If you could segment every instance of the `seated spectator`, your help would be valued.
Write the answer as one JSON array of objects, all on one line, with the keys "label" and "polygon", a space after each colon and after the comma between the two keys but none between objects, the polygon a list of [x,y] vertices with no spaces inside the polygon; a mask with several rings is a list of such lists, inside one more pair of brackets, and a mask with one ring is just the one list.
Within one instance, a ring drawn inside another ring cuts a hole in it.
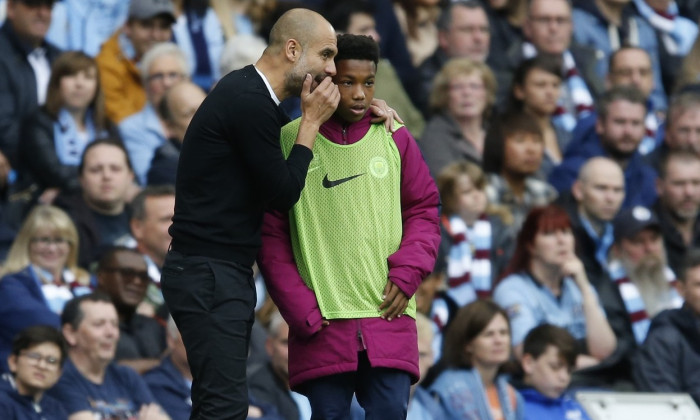
[{"label": "seated spectator", "polygon": [[483,2],[486,11],[489,18],[490,36],[490,40],[488,56],[488,63],[491,64],[499,61],[505,59],[505,52],[514,44],[524,42],[524,36],[522,28],[527,12],[527,0],[488,0]]},{"label": "seated spectator", "polygon": [[645,135],[644,119],[646,114],[646,101],[642,93],[637,88],[626,86],[619,86],[609,90],[598,103],[598,118],[593,132],[584,140],[578,141],[574,139],[571,146],[566,152],[562,163],[552,171],[549,177],[550,182],[560,193],[569,190],[581,167],[588,159],[598,156],[609,157],[618,163],[623,170],[625,178],[625,197],[622,208],[628,208],[638,205],[649,207],[653,205],[656,199],[655,183],[656,175],[655,170],[645,163],[638,151],[638,147]]},{"label": "seated spectator", "polygon": [[168,89],[181,81],[189,79],[189,71],[185,57],[180,49],[174,43],[161,43],[153,46],[144,56],[139,65],[141,72],[141,77],[146,90],[147,102],[143,109],[120,122],[119,129],[133,166],[136,177],[140,185],[145,186],[148,172],[155,150],[167,142],[166,126],[158,112],[163,97]]},{"label": "seated spectator", "polygon": [[[573,39],[579,44],[596,49],[595,68],[598,78],[604,79],[613,73],[612,67],[613,57],[617,52],[627,50],[637,50],[642,52],[649,58],[648,77],[653,84],[653,93],[649,92],[651,101],[650,108],[656,110],[665,110],[667,105],[666,94],[661,79],[661,68],[659,64],[659,52],[657,46],[658,42],[654,29],[646,20],[633,13],[628,0],[623,1],[615,0],[575,0],[572,14],[573,24]],[[626,61],[620,57],[623,65]]]},{"label": "seated spectator", "polygon": [[0,418],[11,420],[35,419],[50,420],[64,420],[68,418],[67,414],[59,401],[45,394],[61,377],[63,363],[67,357],[65,345],[60,332],[55,327],[40,325],[23,329],[14,339],[11,353],[7,360],[11,372],[0,376]]},{"label": "seated spectator", "polygon": [[524,400],[524,420],[560,419],[590,420],[582,406],[566,392],[571,380],[571,372],[575,368],[577,356],[577,347],[576,340],[566,329],[548,324],[544,324],[534,328],[529,332],[524,341],[521,365],[524,375],[523,380],[525,387],[519,390]]},{"label": "seated spectator", "polygon": [[65,51],[81,51],[93,58],[98,54],[103,43],[109,39],[126,21],[129,8],[129,1],[99,0],[63,0],[55,2],[53,9],[51,25],[47,34],[47,40]]},{"label": "seated spectator", "polygon": [[506,311],[491,301],[478,300],[460,309],[448,330],[444,342],[442,362],[446,368],[430,387],[430,392],[435,395],[445,412],[443,419],[449,420],[472,419],[492,419],[515,420],[523,418],[523,403],[519,394],[509,385],[505,376],[499,374],[501,367],[509,360],[511,351],[510,327]]},{"label": "seated spectator", "polygon": [[84,150],[78,170],[81,189],[80,193],[70,194],[66,193],[58,196],[55,203],[69,214],[77,227],[80,240],[79,257],[79,266],[88,267],[95,262],[106,248],[130,235],[127,208],[127,203],[134,179],[133,170],[124,145],[119,140],[101,139],[89,143]]},{"label": "seated spectator", "polygon": [[664,89],[668,93],[672,92],[681,67],[683,58],[689,51],[698,34],[698,27],[696,23],[678,14],[678,6],[674,0],[631,0],[635,14],[643,19],[653,28],[657,41],[656,48],[649,46],[652,50],[658,50],[658,60],[661,70],[661,79]]},{"label": "seated spectator", "polygon": [[436,23],[438,32],[438,45],[432,54],[418,65],[421,81],[420,98],[415,105],[428,117],[432,112],[432,101],[428,99],[436,88],[435,80],[449,60],[466,58],[484,65],[489,52],[490,35],[488,18],[481,3],[474,0],[461,0],[450,2],[445,6]]},{"label": "seated spectator", "polygon": [[114,306],[106,295],[99,293],[93,293],[78,297],[68,302],[61,317],[62,331],[68,346],[68,359],[65,364],[63,374],[57,384],[47,393],[60,401],[71,418],[137,418],[141,420],[168,420],[169,416],[156,403],[148,387],[141,377],[131,368],[113,363],[119,337],[118,316]]},{"label": "seated spectator", "polygon": [[697,326],[700,313],[700,249],[691,249],[686,256],[679,280],[679,291],[685,302],[682,308],[668,310],[660,313],[653,319],[646,339],[639,352],[635,367],[635,376],[636,382],[641,391],[652,392],[677,392],[689,393],[696,403],[700,405],[700,350],[697,345],[700,341],[700,331]]},{"label": "seated spectator", "polygon": [[140,111],[146,104],[147,95],[137,66],[147,51],[155,44],[170,41],[172,37],[172,25],[175,21],[174,7],[172,1],[150,0],[130,0],[127,22],[103,44],[96,58],[99,68],[101,83],[105,97],[105,109],[107,117],[116,123],[120,123],[125,118]]},{"label": "seated spectator", "polygon": [[78,295],[90,292],[90,280],[87,272],[77,266],[79,244],[76,227],[66,213],[53,206],[39,205],[28,215],[11,248],[6,262],[0,271],[0,302],[0,370],[6,371],[5,361],[11,349],[12,339],[26,327],[42,324],[60,327],[60,315],[66,302]]},{"label": "seated spectator", "polygon": [[662,310],[680,307],[683,302],[676,289],[676,276],[666,263],[666,253],[664,248],[660,225],[657,217],[646,208],[639,206],[621,212],[616,218],[614,223],[615,241],[611,251],[611,259],[608,266],[611,279],[618,288],[628,314],[630,325],[638,344],[642,343],[646,337],[651,320]]},{"label": "seated spectator", "polygon": [[656,149],[654,154],[648,156],[648,162],[655,167],[658,168],[665,154],[672,150],[678,150],[687,152],[700,153],[700,92],[691,91],[686,92],[682,92],[672,97],[670,104],[664,129],[665,130],[663,143]]},{"label": "seated spectator", "polygon": [[584,266],[574,252],[574,240],[568,215],[563,209],[553,205],[533,209],[525,221],[517,239],[516,249],[509,270],[510,274],[501,281],[494,292],[494,300],[508,312],[512,327],[512,341],[516,357],[521,358],[524,338],[530,330],[539,325],[547,323],[563,327],[573,335],[579,344],[579,355],[576,362],[576,370],[595,365],[612,354],[616,346],[616,338],[607,320],[594,289],[588,280]]},{"label": "seated spectator", "polygon": [[155,149],[147,175],[147,185],[175,185],[176,172],[182,143],[188,126],[195,112],[204,100],[206,95],[201,88],[189,81],[182,81],[166,91],[159,107],[158,112],[164,124],[168,137],[167,141]]},{"label": "seated spectator", "polygon": [[[441,246],[447,248],[447,283],[448,289],[445,297],[454,300],[457,305],[461,307],[478,298],[487,298],[491,296],[493,284],[500,276],[510,258],[514,244],[514,233],[508,224],[512,222],[512,217],[506,208],[489,204],[486,193],[487,184],[486,177],[480,167],[473,163],[465,161],[450,163],[437,177],[437,183],[443,205],[441,222],[443,234]],[[441,323],[446,324],[448,320],[442,319]]]},{"label": "seated spectator", "polygon": [[136,312],[137,307],[145,299],[147,288],[150,283],[145,259],[137,250],[123,247],[114,247],[105,252],[101,258],[97,267],[97,290],[109,296],[117,311],[119,323],[119,339],[114,357],[115,361],[122,365],[128,366],[141,373],[158,365],[162,354],[166,347],[165,332],[162,326],[154,318],[142,315]]},{"label": "seated spectator", "polygon": [[425,159],[434,177],[446,166],[453,161],[466,159],[481,164],[485,145],[486,125],[495,101],[496,83],[493,74],[486,65],[466,58],[450,60],[436,76],[430,98],[430,107],[434,114],[427,122],[420,144]]},{"label": "seated spectator", "polygon": [[558,107],[557,102],[560,95],[562,80],[559,61],[549,56],[542,55],[523,61],[514,74],[510,93],[509,106],[511,110],[525,112],[537,121],[540,126],[544,141],[544,156],[540,171],[541,175],[545,179],[556,165],[561,163],[563,153],[567,148],[571,135],[553,122]]},{"label": "seated spectator", "polygon": [[395,13],[406,41],[407,47],[411,56],[412,64],[417,67],[426,59],[433,54],[438,46],[438,35],[437,20],[441,10],[439,4],[439,0],[423,0],[419,1],[407,0],[394,0],[393,3]]},{"label": "seated spectator", "polygon": [[681,150],[668,152],[662,161],[659,170],[659,179],[656,184],[659,197],[654,209],[658,216],[669,265],[675,273],[680,273],[683,258],[688,249],[692,247],[700,246],[700,158],[697,154]]},{"label": "seated spectator", "polygon": [[192,75],[193,82],[207,93],[221,77],[219,71],[219,62],[225,41],[223,30],[217,15],[210,5],[211,0],[172,0],[175,7],[176,21],[172,28],[174,41],[184,53],[188,64],[188,73]]},{"label": "seated spectator", "polygon": [[7,0],[7,19],[0,29],[0,90],[3,94],[0,98],[0,150],[9,160],[11,167],[18,167],[18,148],[21,136],[20,130],[23,120],[33,114],[39,106],[45,103],[52,62],[56,59],[60,52],[58,48],[46,41],[45,36],[51,21],[51,10],[54,0]]},{"label": "seated spectator", "polygon": [[550,203],[556,198],[557,194],[553,187],[535,176],[541,167],[544,151],[544,144],[540,126],[532,117],[522,112],[512,112],[498,118],[498,123],[493,125],[489,131],[485,147],[483,168],[487,175],[488,184],[486,190],[489,203],[505,206],[513,216],[513,229],[517,232],[530,209]]},{"label": "seated spectator", "polygon": [[421,313],[416,313],[416,326],[418,339],[419,365],[420,377],[417,382],[411,386],[407,416],[406,420],[439,420],[443,419],[442,409],[427,389],[420,385],[425,379],[429,370],[433,365],[435,360],[432,348],[433,340],[433,325],[429,319]]},{"label": "seated spectator", "polygon": [[85,146],[94,139],[119,136],[116,129],[104,115],[104,99],[99,84],[97,64],[92,58],[77,50],[61,54],[54,62],[48,88],[46,105],[29,118],[23,129],[23,140],[19,145],[20,163],[20,170],[24,173],[22,177],[27,184],[36,184],[40,193],[39,202],[50,204],[60,191],[74,192],[79,189],[78,173],[77,169]]}]

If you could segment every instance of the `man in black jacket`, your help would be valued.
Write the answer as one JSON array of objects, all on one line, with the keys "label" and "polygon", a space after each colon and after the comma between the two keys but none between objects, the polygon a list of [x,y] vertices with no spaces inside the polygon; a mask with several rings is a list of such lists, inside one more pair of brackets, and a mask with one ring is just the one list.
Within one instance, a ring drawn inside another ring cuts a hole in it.
[{"label": "man in black jacket", "polygon": [[45,37],[51,22],[51,11],[54,0],[7,0],[7,19],[0,29],[0,149],[8,158],[13,167],[17,167],[17,147],[20,136],[19,130],[23,119],[30,115],[38,106],[44,103],[50,74],[51,64],[60,52],[56,47],[46,42]]}]

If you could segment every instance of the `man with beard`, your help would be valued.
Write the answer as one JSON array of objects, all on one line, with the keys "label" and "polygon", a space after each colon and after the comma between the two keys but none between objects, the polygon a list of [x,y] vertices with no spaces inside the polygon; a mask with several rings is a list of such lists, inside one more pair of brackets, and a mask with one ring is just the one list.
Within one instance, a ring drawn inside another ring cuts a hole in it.
[{"label": "man with beard", "polygon": [[669,263],[674,272],[678,273],[685,253],[689,247],[700,245],[700,225],[699,221],[700,209],[700,156],[691,152],[678,150],[668,152],[661,163],[657,185],[657,190],[659,198],[655,206],[655,211],[658,216]]},{"label": "man with beard", "polygon": [[666,263],[666,256],[658,218],[645,207],[637,206],[620,212],[614,223],[615,239],[608,268],[611,279],[617,285],[629,316],[629,321],[638,344],[644,343],[652,318],[664,309],[681,307],[682,301],[675,288],[676,276]]},{"label": "man with beard", "polygon": [[584,162],[594,156],[606,156],[616,162],[623,170],[625,181],[625,199],[621,207],[628,208],[638,205],[649,207],[656,201],[655,183],[657,174],[651,167],[644,163],[637,149],[646,132],[644,122],[646,115],[646,98],[637,88],[629,86],[618,86],[608,90],[598,103],[598,116],[594,133],[577,143],[570,145],[561,164],[552,171],[549,178],[550,183],[561,192],[566,191],[570,188]]}]

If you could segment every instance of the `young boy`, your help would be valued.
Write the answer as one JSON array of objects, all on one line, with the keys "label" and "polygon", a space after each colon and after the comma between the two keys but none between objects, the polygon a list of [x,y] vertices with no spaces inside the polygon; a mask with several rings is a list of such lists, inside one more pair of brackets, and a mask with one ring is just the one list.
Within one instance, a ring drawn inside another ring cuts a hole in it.
[{"label": "young boy", "polygon": [[[367,419],[405,419],[410,387],[419,377],[414,294],[422,280],[433,268],[440,238],[438,212],[438,192],[415,141],[405,127],[397,126],[393,134],[386,131],[382,125],[371,123],[367,110],[374,94],[374,82],[379,54],[376,42],[365,36],[339,35],[337,41],[336,74],[333,78],[342,97],[334,116],[321,126],[300,200],[289,214],[267,213],[263,226],[263,244],[258,260],[270,294],[289,325],[289,380],[291,388],[306,395],[310,401],[313,419],[347,418],[353,392],[365,410]],[[300,124],[297,119],[282,129],[282,151],[289,153]]]},{"label": "young boy", "polygon": [[520,390],[525,402],[524,420],[548,419],[553,420],[589,420],[588,416],[578,402],[565,393],[571,379],[571,372],[575,366],[577,354],[575,340],[567,330],[553,325],[543,324],[531,330],[525,338],[523,348],[523,354],[521,363],[524,374],[523,381],[526,387]]}]

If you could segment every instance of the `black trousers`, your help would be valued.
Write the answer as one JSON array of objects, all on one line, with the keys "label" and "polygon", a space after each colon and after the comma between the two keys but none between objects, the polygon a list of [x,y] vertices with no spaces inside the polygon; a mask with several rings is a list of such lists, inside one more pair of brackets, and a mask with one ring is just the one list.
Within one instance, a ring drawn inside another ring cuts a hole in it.
[{"label": "black trousers", "polygon": [[232,262],[204,257],[185,255],[171,249],[167,256],[162,270],[161,285],[166,304],[182,336],[193,378],[192,391],[192,420],[246,419],[248,410],[248,395],[246,381],[246,362],[256,299],[255,288],[251,268]]}]

